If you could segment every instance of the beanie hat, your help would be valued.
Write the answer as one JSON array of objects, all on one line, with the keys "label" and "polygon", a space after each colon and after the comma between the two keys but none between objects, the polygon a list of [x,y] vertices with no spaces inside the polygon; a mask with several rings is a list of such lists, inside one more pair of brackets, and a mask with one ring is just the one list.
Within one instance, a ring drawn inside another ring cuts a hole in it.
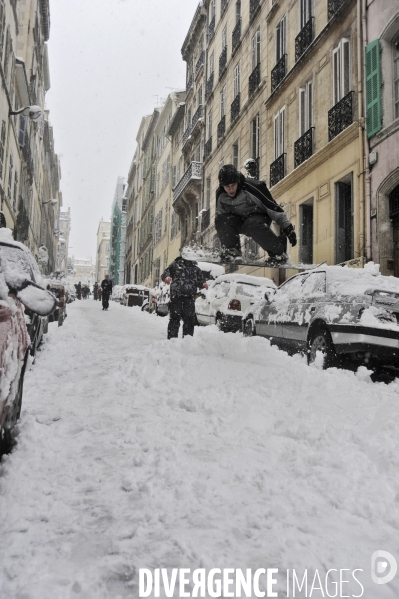
[{"label": "beanie hat", "polygon": [[219,172],[218,177],[220,185],[225,186],[240,182],[240,174],[237,170],[233,164],[227,164],[222,167]]}]

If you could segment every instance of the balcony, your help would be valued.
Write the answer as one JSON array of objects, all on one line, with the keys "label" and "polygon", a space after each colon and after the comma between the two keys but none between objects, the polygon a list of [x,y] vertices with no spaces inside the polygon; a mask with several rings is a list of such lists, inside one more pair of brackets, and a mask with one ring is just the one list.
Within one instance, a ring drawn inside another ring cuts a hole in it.
[{"label": "balcony", "polygon": [[184,132],[182,140],[182,147],[184,147],[188,140],[191,136],[192,131],[192,127],[191,123],[190,123],[187,128]]},{"label": "balcony", "polygon": [[232,35],[232,53],[234,53],[241,41],[241,26],[242,20],[240,16],[233,30]]},{"label": "balcony", "polygon": [[270,186],[272,187],[285,177],[285,165],[286,153],[282,153],[270,166]]},{"label": "balcony", "polygon": [[208,79],[206,83],[205,96],[206,101],[210,96],[213,90],[214,80],[214,72],[212,72]]},{"label": "balcony", "polygon": [[237,118],[239,114],[240,110],[240,93],[238,93],[235,98],[231,105],[231,123],[233,123]]},{"label": "balcony", "polygon": [[271,72],[271,91],[273,92],[280,84],[284,78],[286,74],[286,59],[288,55],[284,54],[277,63]]},{"label": "balcony", "polygon": [[227,44],[223,49],[219,57],[219,78],[220,80],[226,70],[227,62]]},{"label": "balcony", "polygon": [[328,112],[328,124],[329,142],[334,138],[353,123],[353,96],[354,92],[351,91],[331,109]]},{"label": "balcony", "polygon": [[295,61],[297,62],[299,59],[310,45],[313,40],[313,30],[314,16],[308,20],[308,21],[295,39]]},{"label": "balcony", "polygon": [[197,78],[198,75],[204,63],[204,58],[205,54],[204,51],[202,51],[197,61],[195,69],[195,77]]},{"label": "balcony", "polygon": [[260,0],[250,0],[250,22],[254,19],[257,13],[260,9]]},{"label": "balcony", "polygon": [[191,129],[193,134],[195,128],[197,124],[203,117],[203,104],[199,105],[192,119]]},{"label": "balcony", "polygon": [[218,124],[217,131],[218,142],[221,138],[222,139],[225,134],[226,126],[226,117],[224,114],[223,116]]},{"label": "balcony", "polygon": [[205,144],[204,149],[204,160],[208,158],[211,155],[212,151],[212,138],[211,136]]},{"label": "balcony", "polygon": [[179,198],[184,190],[188,185],[192,181],[201,181],[202,177],[202,164],[199,162],[191,162],[189,166],[180,180],[176,186],[173,192],[173,204]]},{"label": "balcony", "polygon": [[213,36],[215,31],[215,16],[214,16],[208,26],[208,44],[209,42]]},{"label": "balcony", "polygon": [[207,210],[202,212],[201,223],[201,232],[202,232],[207,229],[207,228],[210,224],[210,211],[209,209]]},{"label": "balcony", "polygon": [[228,0],[221,0],[221,16],[222,16],[224,12],[227,8],[228,2]]},{"label": "balcony", "polygon": [[251,97],[258,87],[260,82],[260,63],[258,63],[254,69],[249,77],[249,90],[248,94],[250,98]]},{"label": "balcony", "polygon": [[301,164],[312,156],[313,152],[314,127],[312,127],[302,135],[294,144],[294,164],[296,168]]},{"label": "balcony", "polygon": [[193,86],[193,82],[194,78],[192,73],[190,76],[190,77],[187,82],[186,87],[186,97],[187,97],[190,91]]},{"label": "balcony", "polygon": [[329,20],[338,13],[341,9],[346,3],[347,0],[328,0],[328,20]]}]

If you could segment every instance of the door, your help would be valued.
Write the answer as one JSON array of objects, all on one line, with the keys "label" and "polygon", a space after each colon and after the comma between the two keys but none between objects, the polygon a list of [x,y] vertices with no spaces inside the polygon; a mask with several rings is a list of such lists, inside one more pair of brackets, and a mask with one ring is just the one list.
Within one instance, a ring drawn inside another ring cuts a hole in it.
[{"label": "door", "polygon": [[336,262],[339,263],[347,261],[353,258],[353,212],[352,189],[352,179],[348,182],[339,182],[335,184],[336,190]]}]

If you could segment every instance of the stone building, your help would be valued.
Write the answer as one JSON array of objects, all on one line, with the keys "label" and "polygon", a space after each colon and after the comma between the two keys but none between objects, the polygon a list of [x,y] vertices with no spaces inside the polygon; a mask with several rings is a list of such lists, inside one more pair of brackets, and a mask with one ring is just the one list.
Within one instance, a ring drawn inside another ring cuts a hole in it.
[{"label": "stone building", "polygon": [[68,274],[68,263],[69,243],[69,239],[71,228],[71,221],[70,208],[66,211],[60,211],[58,225],[59,229],[58,244],[57,261],[57,265],[56,270],[57,270],[66,275]]},{"label": "stone building", "polygon": [[94,278],[99,284],[103,280],[108,271],[110,248],[110,241],[111,223],[101,220],[99,224],[97,232],[96,255],[95,275]]},{"label": "stone building", "polygon": [[126,181],[125,177],[119,176],[117,180],[112,207],[111,214],[110,250],[108,271],[113,284],[124,285],[125,243],[126,227],[126,223],[122,214],[126,211],[126,204],[124,200]]}]

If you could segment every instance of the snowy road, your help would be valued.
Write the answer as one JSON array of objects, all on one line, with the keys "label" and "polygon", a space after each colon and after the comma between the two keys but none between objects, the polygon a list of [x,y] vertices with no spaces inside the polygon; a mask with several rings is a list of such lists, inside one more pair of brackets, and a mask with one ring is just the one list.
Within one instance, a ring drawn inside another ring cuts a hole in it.
[{"label": "snowy road", "polygon": [[[166,320],[112,303],[109,313],[102,312],[99,303],[89,300],[68,305],[69,315],[62,329],[53,325],[32,370],[27,373],[17,448],[0,464],[0,599],[99,599],[138,598],[138,568],[278,568],[278,597],[286,597],[285,570],[294,568],[312,581],[317,569],[322,581],[328,569],[348,569],[342,595],[373,599],[398,598],[399,576],[384,586],[371,583],[370,556],[377,550],[389,551],[399,560],[399,479],[398,475],[399,383],[372,384],[365,368],[356,374],[308,367],[303,357],[291,358],[262,339],[219,333],[214,326],[196,330],[194,338],[166,341]],[[327,593],[314,589],[311,595],[297,592],[296,597],[325,597]],[[363,591],[350,575],[357,568]]]}]

